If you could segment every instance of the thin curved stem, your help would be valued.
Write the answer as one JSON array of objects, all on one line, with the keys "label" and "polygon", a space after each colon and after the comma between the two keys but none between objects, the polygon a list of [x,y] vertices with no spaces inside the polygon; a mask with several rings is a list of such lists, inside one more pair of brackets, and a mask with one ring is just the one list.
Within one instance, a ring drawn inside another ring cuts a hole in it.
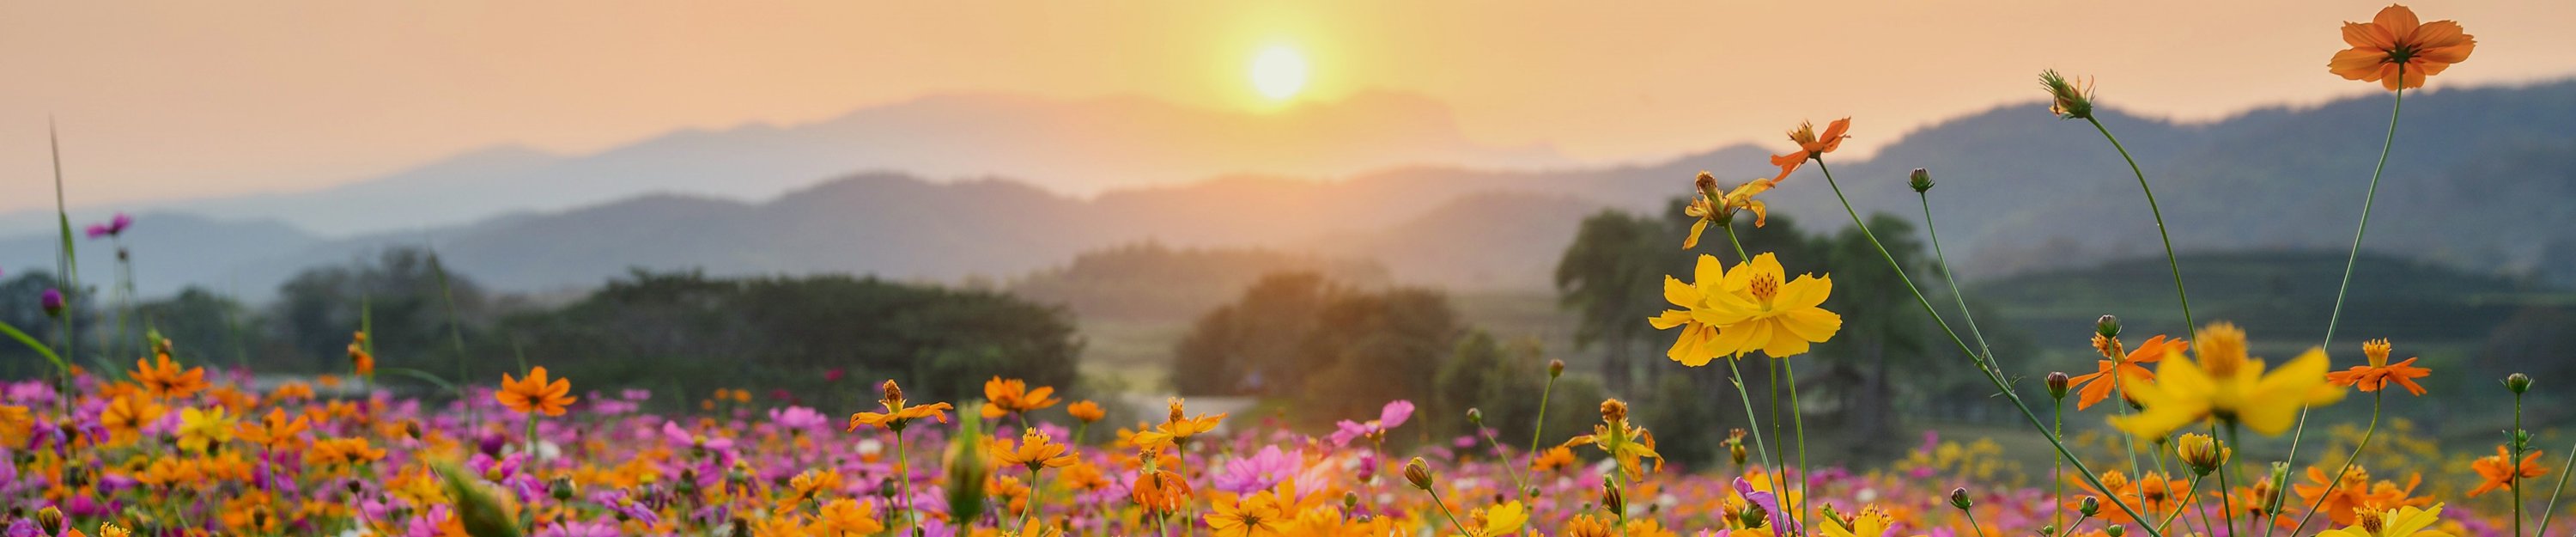
[{"label": "thin curved stem", "polygon": [[1814,502],[1803,500],[1814,496],[1812,489],[1814,481],[1810,473],[1807,445],[1803,425],[1803,406],[1801,402],[1794,365],[1794,361],[1784,358],[1777,358],[1784,368],[1789,381],[1789,389],[1791,400],[1790,412],[1793,420],[1797,443],[1799,472],[1795,485],[1801,493],[1799,517],[1801,523],[1813,520]]},{"label": "thin curved stem", "polygon": [[1456,529],[1463,535],[1475,535],[1475,533],[1467,530],[1459,521],[1451,510],[1439,496],[1435,490],[1426,486],[1424,490],[1429,493],[1433,500],[1453,526]]},{"label": "thin curved stem", "polygon": [[[2355,235],[2342,276],[2322,346],[2330,346],[2357,260],[2358,252],[2363,240],[2375,201],[2376,190],[2384,171],[2386,162],[2391,151],[2401,112],[2404,92],[2402,86],[2394,95],[2389,124],[2377,162],[2367,189],[2360,219],[2356,227]],[[2400,63],[2398,74],[2402,80],[2404,66]]]},{"label": "thin curved stem", "polygon": [[[2344,479],[2343,478],[2358,461],[2360,454],[2364,450],[2375,434],[2376,425],[2380,421],[2383,392],[2373,392],[2374,403],[2372,416],[2364,434],[2344,463],[2329,479],[2328,485],[2288,534],[2296,536],[2314,516],[2324,502],[2331,497]],[[2279,515],[2276,511],[2272,518],[2277,520]]]},{"label": "thin curved stem", "polygon": [[2096,119],[2088,116],[2086,120],[2110,142],[2132,170],[2150,206],[2168,261],[2169,270],[2174,281],[2186,327],[2198,326],[2193,317],[2182,277],[2179,272],[2178,260],[2171,243],[2166,224],[2152,190],[2141,169],[2119,141]]},{"label": "thin curved stem", "polygon": [[[1732,376],[1731,380],[1736,387],[1746,412],[1749,422],[1755,421],[1756,417],[1740,371],[1736,360],[1728,359],[1729,370]],[[1777,467],[1773,463],[1762,435],[1758,423],[1749,423],[1748,429],[1752,432],[1755,440],[1757,451],[1760,455],[1764,466],[1773,470],[1775,476],[1772,480],[1775,497],[1779,495],[1776,477]]]},{"label": "thin curved stem", "polygon": [[[1748,414],[1748,428],[1752,430],[1766,470],[1768,484],[1775,498],[1787,499],[1785,478],[1780,466],[1774,464],[1760,431],[1760,423],[1754,417],[1753,409],[1749,400],[1749,392],[1745,391],[1737,358],[1729,357],[1728,363],[1733,379]],[[1779,367],[1768,367],[1771,376],[1772,422],[1776,436],[1779,420]],[[1738,257],[1738,264],[1748,262],[1750,257],[1732,226],[1721,226]]]},{"label": "thin curved stem", "polygon": [[920,514],[917,508],[917,500],[911,489],[911,476],[913,468],[909,465],[908,454],[900,428],[893,430],[895,437],[900,469],[897,479],[904,497],[905,509],[910,516],[907,525],[906,534],[911,534],[919,526]]},{"label": "thin curved stem", "polygon": [[[2156,531],[2160,531],[2186,512],[2194,510],[2186,506],[2177,508],[2166,516],[2162,521],[2158,521],[2154,526]],[[2192,497],[2196,503],[2198,486],[2206,476],[2196,475],[2186,484]],[[2203,513],[2205,526],[2205,513]]]},{"label": "thin curved stem", "polygon": [[[1822,159],[1817,157],[1816,162],[1820,171],[1859,231],[1879,252],[1923,309],[1961,351],[1970,356],[1972,361],[2007,400],[2012,402],[2035,430],[2045,430],[2046,426],[2002,376],[1993,362],[1992,356],[1981,356],[1946,322],[1905,272],[1902,266],[1866,226],[1841,190]],[[2110,490],[2060,439],[2049,437],[2052,447],[2068,462],[2097,490]],[[2143,520],[2136,508],[2115,496],[2110,499],[2112,504],[2133,519]],[[2163,537],[2160,529],[2148,528],[2148,537]]]},{"label": "thin curved stem", "polygon": [[2576,446],[2570,446],[2568,461],[2562,464],[2562,470],[2560,479],[2553,489],[2550,500],[2544,508],[2544,513],[2537,530],[2542,535],[2547,535],[2547,529],[2551,524],[2555,506],[2564,490],[2571,472],[2565,470],[2576,469]]},{"label": "thin curved stem", "polygon": [[[2359,248],[2363,240],[2375,201],[2376,190],[2383,173],[2388,156],[2393,148],[2394,137],[2402,109],[2403,84],[2394,93],[2389,125],[2383,140],[2383,148],[2379,155],[2365,195],[2365,203],[2356,229],[2352,247],[2348,252],[2347,263],[2340,280],[2325,336],[2320,347],[2330,347],[2357,260]],[[2303,405],[2294,432],[2288,460],[2295,460],[2303,438],[2304,427],[2308,419],[2310,407]],[[2398,69],[2399,80],[2403,80],[2404,64],[2400,63]],[[2267,527],[2266,537],[2270,534]]]},{"label": "thin curved stem", "polygon": [[[1543,389],[1536,420],[1533,426],[1533,431],[1529,449],[1526,454],[1534,460],[1538,455],[1538,448],[1542,435],[1545,423],[1545,418],[1553,388],[1558,376],[1551,374]],[[1527,489],[1524,485],[1524,490],[1518,493],[1527,495]],[[1532,475],[1529,479],[1533,479],[1537,476]],[[1515,469],[1517,476],[1520,470]]]}]

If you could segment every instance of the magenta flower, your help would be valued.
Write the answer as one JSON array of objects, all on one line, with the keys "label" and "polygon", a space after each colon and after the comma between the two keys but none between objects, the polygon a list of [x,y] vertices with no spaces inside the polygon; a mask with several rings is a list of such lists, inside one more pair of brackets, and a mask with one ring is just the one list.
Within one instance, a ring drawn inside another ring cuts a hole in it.
[{"label": "magenta flower", "polygon": [[40,305],[48,316],[59,316],[65,308],[65,296],[57,289],[50,288],[43,291],[40,296]]},{"label": "magenta flower", "polygon": [[1361,437],[1380,439],[1386,431],[1399,426],[1409,419],[1415,408],[1413,404],[1406,400],[1395,400],[1384,406],[1378,419],[1363,423],[1343,419],[1337,423],[1338,430],[1331,435],[1331,441],[1337,446],[1346,446],[1350,440]]},{"label": "magenta flower", "polygon": [[87,238],[96,239],[104,237],[119,236],[132,224],[133,220],[130,216],[124,213],[117,213],[109,222],[89,225],[86,229]]}]

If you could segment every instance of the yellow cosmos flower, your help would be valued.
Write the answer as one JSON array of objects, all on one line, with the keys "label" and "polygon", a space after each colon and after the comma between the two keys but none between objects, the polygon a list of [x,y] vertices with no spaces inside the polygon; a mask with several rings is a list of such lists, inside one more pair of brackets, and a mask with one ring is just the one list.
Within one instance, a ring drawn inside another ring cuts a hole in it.
[{"label": "yellow cosmos flower", "polygon": [[180,426],[177,431],[181,448],[193,451],[203,451],[213,444],[219,444],[230,441],[233,437],[238,422],[222,407],[214,407],[203,410],[192,408],[182,409]]},{"label": "yellow cosmos flower", "polygon": [[1470,529],[1473,533],[1470,537],[1495,537],[1514,534],[1522,529],[1528,522],[1528,512],[1525,506],[1518,501],[1509,501],[1478,512],[1481,523]]},{"label": "yellow cosmos flower", "polygon": [[1698,257],[1693,283],[1686,283],[1667,275],[1664,284],[1664,296],[1672,305],[1683,309],[1667,310],[1660,315],[1648,319],[1649,324],[1660,330],[1679,328],[1683,330],[1667,353],[1668,358],[1692,367],[1703,366],[1725,352],[1710,345],[1718,335],[1717,327],[1698,320],[1693,312],[1706,307],[1706,297],[1720,292],[1724,273],[1723,266],[1714,256],[1703,254]]},{"label": "yellow cosmos flower", "polygon": [[1868,506],[1850,519],[1848,527],[1840,520],[1827,520],[1821,527],[1824,537],[1882,537],[1892,524],[1891,516],[1875,506]]},{"label": "yellow cosmos flower", "polygon": [[2383,511],[2377,510],[2357,510],[2359,520],[2351,527],[2328,530],[2320,534],[2321,537],[2452,537],[2449,533],[2430,528],[2439,523],[2443,504],[2435,504],[2429,509],[2408,506]]},{"label": "yellow cosmos flower", "polygon": [[1734,357],[1758,350],[1776,359],[1807,353],[1811,344],[1827,341],[1840,329],[1840,316],[1819,307],[1831,292],[1830,276],[1801,275],[1794,281],[1789,280],[1774,254],[1765,253],[1725,271],[1717,293],[1705,293],[1703,306],[1692,311],[1693,320],[1717,327],[1719,333],[1708,344],[1713,352]]},{"label": "yellow cosmos flower", "polygon": [[2112,425],[2139,436],[2162,437],[2186,425],[2205,419],[2243,425],[2265,435],[2278,435],[2291,427],[2301,407],[2330,404],[2343,398],[2344,390],[2326,383],[2328,360],[2322,348],[2313,348],[2266,375],[2264,361],[2247,357],[2245,333],[2230,323],[2214,323],[2197,335],[2197,360],[2184,358],[2176,350],[2160,363],[2157,382],[2129,385],[2131,396],[2145,406],[2144,412],[2131,416],[2110,418]]}]

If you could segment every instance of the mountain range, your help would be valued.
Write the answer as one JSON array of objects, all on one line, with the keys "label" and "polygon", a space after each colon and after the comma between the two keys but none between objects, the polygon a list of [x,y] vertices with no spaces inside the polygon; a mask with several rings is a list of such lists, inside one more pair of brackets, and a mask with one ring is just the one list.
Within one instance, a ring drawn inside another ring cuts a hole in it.
[{"label": "mountain range", "polygon": [[[1764,147],[1737,144],[1651,164],[1572,167],[1543,149],[1493,150],[1459,140],[1436,103],[1383,95],[1353,106],[1390,108],[1352,117],[1414,117],[1412,130],[1316,144],[1338,164],[1461,161],[1477,166],[1402,165],[1337,176],[1294,167],[1296,147],[1274,149],[1284,172],[1181,180],[1200,151],[1248,143],[1267,135],[1211,131],[1206,147],[1141,148],[1101,140],[1088,122],[1134,125],[1117,111],[1155,108],[1132,101],[1056,103],[1001,97],[926,99],[913,105],[946,111],[924,117],[869,111],[817,126],[680,133],[577,159],[501,150],[319,193],[235,199],[145,213],[129,240],[147,294],[193,283],[257,295],[305,266],[346,261],[387,245],[427,244],[486,286],[520,290],[576,289],[635,268],[702,268],[720,274],[855,272],[921,279],[1009,277],[1065,262],[1081,252],[1150,240],[1178,247],[1257,247],[1378,261],[1395,280],[1472,288],[1538,289],[1583,216],[1606,208],[1661,212],[1704,169],[1731,183],[1772,174]],[[2156,226],[2122,157],[2081,121],[2060,121],[2035,102],[1998,107],[1893,135],[1859,118],[1853,132],[1896,140],[1868,159],[1827,160],[1839,182],[1830,186],[1812,165],[1765,195],[1774,211],[1829,229],[1847,220],[1830,187],[1839,186],[1859,209],[1920,219],[1923,209],[1903,185],[1907,170],[1927,167],[1938,184],[1927,196],[1961,274],[1988,278],[2158,252]],[[2576,278],[2576,129],[2576,80],[2527,85],[2446,89],[2410,94],[2380,191],[2369,249],[2471,270],[2568,282]],[[2211,122],[2183,124],[2100,111],[2155,188],[2176,247],[2185,251],[2346,248],[2386,125],[2389,95],[2379,94],[2296,108],[2266,108]],[[923,136],[986,136],[974,151],[919,165],[897,147],[903,127],[954,121]],[[0,239],[0,266],[15,270],[51,265],[50,233]],[[470,222],[442,224],[439,216],[475,210],[505,213]],[[403,225],[342,226],[317,234],[322,224],[374,217]],[[1019,162],[1025,171],[993,176],[975,162]],[[1088,197],[1030,183],[1103,185]],[[104,266],[103,249],[85,244],[84,267]],[[1057,128],[1004,134],[989,126],[1034,124]],[[1159,167],[1160,158],[1180,162],[1161,175],[1121,173]]]}]

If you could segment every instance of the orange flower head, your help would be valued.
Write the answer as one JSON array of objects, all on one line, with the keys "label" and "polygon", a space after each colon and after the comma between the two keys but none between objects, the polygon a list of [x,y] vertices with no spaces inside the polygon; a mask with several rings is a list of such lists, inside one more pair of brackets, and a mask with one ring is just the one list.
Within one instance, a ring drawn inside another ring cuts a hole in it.
[{"label": "orange flower head", "polygon": [[2513,462],[2512,456],[2505,446],[2498,445],[2496,455],[2479,458],[2472,462],[2472,467],[2482,478],[2482,483],[2467,494],[2471,498],[2487,492],[2516,485],[2521,479],[2541,477],[2547,471],[2537,463],[2542,452],[2535,450],[2527,452],[2518,465]]},{"label": "orange flower head", "polygon": [[2080,387],[2078,405],[2079,410],[2088,408],[2108,398],[2115,389],[2125,391],[2128,386],[2155,381],[2154,373],[2141,364],[2160,362],[2170,354],[2189,348],[2189,342],[2180,338],[2169,339],[2163,335],[2151,336],[2136,349],[2122,353],[2121,345],[2116,338],[2110,338],[2096,334],[2094,340],[2095,349],[2113,360],[2097,360],[2097,372],[2069,378],[2071,385]]},{"label": "orange flower head", "polygon": [[1106,417],[1105,411],[1097,402],[1086,400],[1075,402],[1067,406],[1068,414],[1084,423],[1096,422]]},{"label": "orange flower head", "polygon": [[577,398],[570,396],[568,379],[556,378],[549,382],[547,370],[542,366],[533,367],[525,379],[515,379],[505,372],[502,390],[495,393],[496,399],[511,410],[524,413],[542,413],[548,416],[561,416]]},{"label": "orange flower head", "polygon": [[1779,174],[1769,181],[1775,185],[1808,160],[1820,160],[1822,155],[1838,149],[1840,143],[1847,135],[1850,117],[1834,120],[1821,135],[1814,130],[1811,122],[1803,122],[1799,128],[1788,132],[1788,138],[1800,148],[1790,153],[1772,156],[1771,163],[1780,168]]},{"label": "orange flower head", "polygon": [[894,380],[888,379],[881,387],[884,394],[880,401],[886,412],[860,412],[852,415],[847,426],[847,431],[855,431],[864,426],[878,427],[899,432],[911,421],[926,418],[934,418],[943,424],[948,422],[947,411],[952,410],[954,406],[944,402],[921,405],[908,405],[901,389]]},{"label": "orange flower head", "polygon": [[2364,354],[2369,359],[2369,365],[2354,366],[2344,371],[2328,373],[2329,382],[2336,385],[2352,387],[2365,392],[2377,392],[2391,382],[2403,387],[2410,393],[2417,396],[2423,396],[2427,391],[2413,379],[2428,377],[2431,370],[2413,365],[2418,358],[2412,357],[2393,364],[2388,362],[2392,346],[2385,338],[2366,341],[2363,345]]},{"label": "orange flower head", "polygon": [[2452,64],[2466,61],[2477,43],[2457,22],[2448,19],[2421,24],[2414,11],[2402,5],[2390,5],[2377,13],[2371,23],[2346,22],[2342,28],[2342,37],[2351,48],[2335,53],[2328,63],[2329,72],[2350,80],[2379,82],[2390,91],[2421,87],[2429,76],[2440,74]]},{"label": "orange flower head", "polygon": [[980,414],[987,419],[995,419],[1011,413],[1022,413],[1052,407],[1061,401],[1053,397],[1054,388],[1042,386],[1030,390],[1023,380],[995,377],[984,384],[984,391],[987,401],[981,408]]},{"label": "orange flower head", "polygon": [[1032,428],[1023,432],[1022,438],[1014,448],[1007,439],[995,443],[994,457],[1001,462],[1022,465],[1034,472],[1043,467],[1066,467],[1078,461],[1067,446],[1053,442],[1050,435]]},{"label": "orange flower head", "polygon": [[137,369],[131,373],[130,377],[152,395],[159,398],[184,398],[205,390],[209,385],[205,379],[205,373],[202,367],[182,370],[168,354],[158,354],[156,363],[141,359],[136,362]]}]

